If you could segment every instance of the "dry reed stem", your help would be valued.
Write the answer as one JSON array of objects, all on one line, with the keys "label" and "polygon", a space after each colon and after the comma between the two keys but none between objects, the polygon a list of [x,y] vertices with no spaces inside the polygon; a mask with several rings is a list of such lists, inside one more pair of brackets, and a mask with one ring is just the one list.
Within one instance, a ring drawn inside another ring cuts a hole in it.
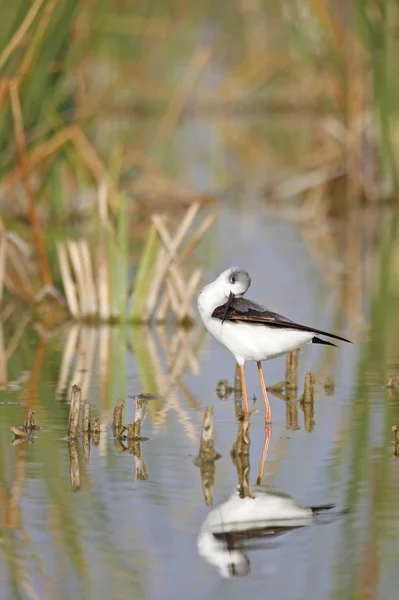
[{"label": "dry reed stem", "polygon": [[[181,320],[180,311],[180,307],[186,295],[184,277],[175,261],[179,259],[175,250],[173,242],[170,237],[169,234],[158,215],[153,215],[153,221],[155,226],[163,244],[169,254],[167,263],[167,268],[169,272],[173,285],[177,292],[179,297],[179,308],[176,317]],[[190,318],[194,318],[194,314],[190,306],[187,310],[187,316]]]},{"label": "dry reed stem", "polygon": [[72,277],[67,250],[63,242],[57,242],[56,247],[57,255],[64,289],[69,310],[74,319],[79,319],[80,315],[80,312],[78,300],[76,293],[76,287]]},{"label": "dry reed stem", "polygon": [[111,313],[110,286],[109,263],[109,258],[107,250],[107,246],[106,233],[110,226],[107,207],[108,197],[108,186],[106,181],[101,181],[98,189],[97,198],[98,212],[100,223],[99,239],[97,257],[97,285],[98,307],[100,319],[105,320],[109,320]]},{"label": "dry reed stem", "polygon": [[32,296],[28,294],[24,288],[20,287],[20,280],[16,278],[13,274],[6,272],[4,276],[4,285],[8,290],[10,294],[21,299],[27,303],[32,303]]},{"label": "dry reed stem", "polygon": [[188,332],[184,329],[179,329],[176,336],[176,340],[179,346],[178,351],[172,353],[173,361],[170,362],[169,367],[169,377],[170,385],[175,385],[176,381],[176,377],[180,377],[180,375],[186,368],[186,366],[190,367],[193,374],[199,373],[200,368],[197,359],[194,354],[192,348],[192,342],[191,338],[192,332]]},{"label": "dry reed stem", "polygon": [[7,240],[5,230],[3,227],[1,217],[0,219],[0,305],[2,300],[3,295],[4,283],[4,279],[6,262],[7,244]]},{"label": "dry reed stem", "polygon": [[80,306],[80,313],[83,318],[89,315],[89,304],[88,299],[86,293],[86,286],[83,266],[80,254],[78,245],[76,241],[71,239],[67,241],[67,246],[71,262],[74,272],[77,284],[78,295]]},{"label": "dry reed stem", "polygon": [[4,333],[3,326],[0,322],[0,389],[4,389],[7,386],[8,380],[7,362],[5,354],[4,341]]},{"label": "dry reed stem", "polygon": [[75,439],[79,434],[79,420],[80,410],[81,390],[79,386],[75,384],[72,388],[70,409],[69,420],[69,426],[68,435],[71,440]]},{"label": "dry reed stem", "polygon": [[[64,128],[47,141],[43,143],[30,154],[26,156],[26,166],[30,172],[40,165],[45,159],[54,154],[62,147],[69,142],[73,144],[79,153],[82,160],[86,165],[93,177],[97,183],[105,182],[112,193],[109,203],[111,206],[111,199],[115,197],[115,188],[100,158],[80,128],[76,125],[72,125]],[[21,180],[22,176],[21,169],[18,166],[1,181],[1,191],[4,195]]]},{"label": "dry reed stem", "polygon": [[17,348],[27,326],[31,319],[29,315],[26,315],[21,318],[15,330],[5,353],[5,357],[7,361],[9,360]]},{"label": "dry reed stem", "polygon": [[[169,255],[167,258],[165,252],[161,253],[160,254],[156,267],[152,286],[150,290],[144,320],[146,321],[150,320],[153,314],[161,286],[168,271],[169,265],[173,260],[173,256],[178,250],[184,238],[192,224],[198,212],[200,205],[196,202],[191,205],[187,210],[178,229],[175,234],[173,240],[170,244]],[[163,225],[163,219],[158,215],[154,215],[153,218],[154,226],[156,221],[157,223]]]},{"label": "dry reed stem", "polygon": [[11,79],[7,78],[2,78],[0,81],[0,109],[1,109],[3,105],[6,98],[8,98]]},{"label": "dry reed stem", "polygon": [[190,278],[187,284],[185,297],[183,297],[180,306],[178,314],[178,320],[182,321],[191,314],[192,314],[192,310],[190,304],[194,294],[197,290],[201,280],[202,276],[202,269],[196,269]]},{"label": "dry reed stem", "polygon": [[69,375],[77,348],[77,344],[79,333],[79,328],[77,325],[73,325],[69,330],[62,357],[61,366],[56,389],[56,397],[57,401],[61,401],[61,396],[64,390],[66,390],[68,383]]},{"label": "dry reed stem", "polygon": [[94,277],[91,259],[87,240],[82,239],[78,242],[80,250],[84,272],[85,279],[86,283],[87,301],[89,306],[89,310],[91,315],[97,315],[97,303],[96,290],[94,281]]},{"label": "dry reed stem", "polygon": [[[26,157],[28,170],[32,171],[50,156],[55,153],[68,142],[72,142],[74,138],[74,133],[76,129],[76,126],[69,126],[57,133],[51,138],[48,141],[44,142]],[[21,171],[18,165],[14,170],[9,173],[1,182],[1,191],[5,196],[21,179]]]},{"label": "dry reed stem", "polygon": [[102,161],[92,145],[86,136],[80,128],[76,128],[73,133],[73,140],[83,159],[97,183],[105,182],[108,187],[108,203],[111,208],[116,209],[117,197],[115,187]]},{"label": "dry reed stem", "polygon": [[[172,303],[174,301],[173,294],[170,293],[170,288],[173,287],[170,281],[169,276],[166,281],[166,289],[159,303],[156,313],[156,322],[162,323],[165,321],[169,308],[173,306]],[[173,308],[172,307],[172,311],[175,312]]]},{"label": "dry reed stem", "polygon": [[103,227],[107,229],[110,227],[110,223],[108,215],[108,186],[107,181],[101,180],[98,186],[97,197],[97,201],[98,215],[101,223]]},{"label": "dry reed stem", "polygon": [[329,3],[327,3],[323,0],[309,0],[309,4],[313,13],[317,18],[326,35],[330,38],[334,48],[334,51],[343,55],[346,47],[342,44],[342,33],[339,28],[339,25],[333,19],[329,10]]},{"label": "dry reed stem", "polygon": [[0,324],[4,324],[12,314],[16,308],[16,303],[15,305],[12,301],[5,306],[3,310],[0,314]]},{"label": "dry reed stem", "polygon": [[211,57],[211,50],[208,48],[198,48],[194,53],[185,72],[181,78],[179,84],[176,88],[161,122],[155,139],[154,144],[164,144],[171,136],[175,129],[176,125],[183,110],[188,97],[196,81]]},{"label": "dry reed stem", "polygon": [[98,355],[98,362],[99,384],[100,388],[99,407],[102,413],[108,409],[108,394],[111,362],[110,357],[111,344],[110,335],[110,327],[106,326],[101,326],[99,332]]},{"label": "dry reed stem", "polygon": [[18,85],[16,81],[12,81],[10,85],[10,96],[13,119],[14,130],[19,159],[19,163],[28,203],[28,213],[39,261],[43,285],[53,286],[53,284],[50,267],[48,261],[46,252],[45,241],[42,235],[40,225],[35,206],[35,203],[29,179],[29,169],[27,157],[27,150],[23,120],[22,111],[20,101]]},{"label": "dry reed stem", "polygon": [[186,352],[180,352],[174,364],[173,368],[170,366],[172,362],[170,354],[167,354],[168,366],[168,375],[164,373],[162,363],[158,354],[158,347],[150,331],[146,336],[146,341],[148,352],[151,358],[151,362],[157,383],[157,387],[160,392],[165,398],[165,402],[162,408],[156,412],[156,416],[152,418],[157,424],[161,424],[165,423],[168,412],[173,409],[176,411],[180,424],[181,422],[189,439],[195,442],[197,438],[196,433],[188,412],[182,406],[177,396],[173,392],[174,389],[183,373],[186,368],[187,362],[187,357]]},{"label": "dry reed stem", "polygon": [[113,34],[126,34],[130,36],[160,37],[164,38],[174,23],[173,19],[161,17],[141,17],[137,16],[131,17],[125,15],[121,16],[114,15],[111,22],[105,22],[103,31]]},{"label": "dry reed stem", "polygon": [[197,229],[194,233],[190,238],[180,253],[179,260],[180,263],[184,261],[193,251],[198,245],[205,235],[208,230],[216,220],[216,213],[212,212],[207,215],[199,225]]},{"label": "dry reed stem", "polygon": [[96,328],[90,327],[85,327],[83,330],[82,341],[83,350],[81,354],[82,360],[81,372],[80,376],[82,396],[83,400],[88,398],[90,382],[93,371],[93,365],[98,344],[97,337],[98,339],[98,332]]},{"label": "dry reed stem", "polygon": [[113,420],[113,431],[114,437],[120,437],[126,428],[122,425],[123,415],[123,410],[125,402],[123,399],[119,399],[116,404],[114,409]]},{"label": "dry reed stem", "polygon": [[269,52],[267,56],[267,61],[263,55],[257,62],[249,61],[245,59],[240,63],[236,69],[230,71],[215,91],[214,97],[217,97],[221,102],[230,101],[236,93],[242,93],[243,87],[248,87],[252,85],[258,86],[261,79],[264,83],[279,71],[292,63],[292,58],[288,53],[276,52]]},{"label": "dry reed stem", "polygon": [[18,72],[18,83],[22,82],[22,80],[28,72],[37,54],[41,44],[45,38],[45,32],[49,24],[53,11],[57,4],[57,0],[49,0],[42,13],[42,15],[34,34],[29,44],[21,66]]},{"label": "dry reed stem", "polygon": [[[35,294],[34,288],[31,282],[27,267],[25,263],[22,259],[18,250],[11,243],[7,243],[7,255],[8,259],[15,271],[15,273],[18,277],[18,283],[23,291],[21,295],[32,300]],[[5,280],[12,276],[10,272],[5,272]]]},{"label": "dry reed stem", "polygon": [[20,25],[10,40],[2,51],[0,57],[0,70],[4,64],[15,50],[21,45],[28,31],[40,9],[44,1],[45,0],[35,0],[32,4],[25,17]]}]

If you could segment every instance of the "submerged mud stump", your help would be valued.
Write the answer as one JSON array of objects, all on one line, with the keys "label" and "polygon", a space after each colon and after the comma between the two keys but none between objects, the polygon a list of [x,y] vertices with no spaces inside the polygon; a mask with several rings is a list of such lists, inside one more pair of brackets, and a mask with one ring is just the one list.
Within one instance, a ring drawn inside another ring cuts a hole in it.
[{"label": "submerged mud stump", "polygon": [[296,391],[298,386],[297,385],[297,380],[298,374],[297,376],[298,366],[298,358],[299,350],[295,350],[287,354],[286,361],[286,378],[285,383],[287,392],[291,390]]},{"label": "submerged mud stump", "polygon": [[395,425],[393,426],[392,427],[392,431],[394,435],[394,440],[395,446],[394,451],[394,455],[397,459],[399,456],[399,430],[397,426]]},{"label": "submerged mud stump", "polygon": [[213,491],[215,471],[215,461],[220,458],[221,455],[215,451],[214,442],[214,414],[212,406],[208,406],[205,411],[204,416],[200,443],[199,454],[194,462],[200,469],[202,488],[204,499],[207,506],[213,506]]},{"label": "submerged mud stump", "polygon": [[73,492],[79,491],[81,486],[80,475],[79,460],[78,443],[76,439],[70,439],[68,443],[69,452],[70,460],[70,469],[71,487]]},{"label": "submerged mud stump", "polygon": [[230,385],[227,379],[223,379],[218,381],[218,383],[216,387],[216,393],[219,399],[224,400],[228,399],[232,393],[233,389]]},{"label": "submerged mud stump", "polygon": [[327,376],[325,380],[324,387],[324,389],[327,395],[333,395],[335,388],[335,383],[333,377],[329,376]]},{"label": "submerged mud stump", "polygon": [[79,434],[79,422],[80,410],[81,392],[81,388],[76,384],[72,387],[69,419],[69,423],[68,436],[71,440],[77,438]]},{"label": "submerged mud stump", "polygon": [[298,401],[295,399],[286,399],[286,427],[290,430],[295,431],[300,429],[298,422]]},{"label": "submerged mud stump", "polygon": [[82,424],[82,432],[87,435],[90,431],[90,406],[88,401],[86,400],[84,403],[83,407]]},{"label": "submerged mud stump", "polygon": [[125,401],[121,399],[117,401],[114,409],[113,420],[113,431],[114,437],[119,437],[122,435],[126,428],[122,423],[122,418]]},{"label": "submerged mud stump", "polygon": [[236,466],[238,478],[239,494],[241,498],[251,497],[249,486],[249,481],[250,463],[249,459],[250,453],[250,423],[251,413],[244,413],[241,417],[239,421],[237,436],[236,442],[233,445],[231,452],[232,463]]},{"label": "submerged mud stump", "polygon": [[304,392],[300,399],[300,402],[304,415],[305,430],[308,432],[312,432],[314,428],[314,380],[315,382],[314,376],[312,372],[307,372],[305,376],[304,388]]},{"label": "submerged mud stump", "polygon": [[18,443],[27,440],[33,441],[34,437],[34,432],[40,429],[40,426],[35,423],[35,411],[29,409],[27,418],[22,426],[16,427],[11,426],[10,430],[15,436],[14,442],[16,442],[18,437],[20,438]]},{"label": "submerged mud stump", "polygon": [[148,408],[148,401],[157,397],[150,394],[140,394],[135,396],[135,412],[133,433],[135,440],[143,440],[147,438],[141,438],[141,426],[145,419],[147,414]]}]

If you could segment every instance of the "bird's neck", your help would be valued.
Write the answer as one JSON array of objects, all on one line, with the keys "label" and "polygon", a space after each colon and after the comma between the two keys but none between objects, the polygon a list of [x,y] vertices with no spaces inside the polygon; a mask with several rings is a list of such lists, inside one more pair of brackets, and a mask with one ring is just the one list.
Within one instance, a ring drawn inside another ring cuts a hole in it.
[{"label": "bird's neck", "polygon": [[198,308],[201,315],[209,317],[217,307],[223,305],[227,301],[227,297],[224,295],[217,294],[214,289],[210,286],[205,286],[201,292],[198,298]]}]

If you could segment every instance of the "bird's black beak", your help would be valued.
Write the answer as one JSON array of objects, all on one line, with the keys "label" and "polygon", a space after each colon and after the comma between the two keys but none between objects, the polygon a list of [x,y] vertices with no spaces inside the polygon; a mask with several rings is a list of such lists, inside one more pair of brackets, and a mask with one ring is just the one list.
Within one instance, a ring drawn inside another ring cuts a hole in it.
[{"label": "bird's black beak", "polygon": [[222,324],[223,324],[226,318],[228,312],[233,301],[235,297],[235,295],[231,292],[230,292],[226,305],[224,314],[222,320]]}]

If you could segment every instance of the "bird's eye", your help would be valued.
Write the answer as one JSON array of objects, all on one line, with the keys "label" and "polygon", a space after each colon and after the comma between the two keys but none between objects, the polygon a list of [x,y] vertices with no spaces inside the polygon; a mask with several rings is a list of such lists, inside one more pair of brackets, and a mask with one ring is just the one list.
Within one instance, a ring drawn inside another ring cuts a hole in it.
[{"label": "bird's eye", "polygon": [[230,282],[233,284],[235,284],[236,280],[236,278],[233,274],[230,278]]}]

